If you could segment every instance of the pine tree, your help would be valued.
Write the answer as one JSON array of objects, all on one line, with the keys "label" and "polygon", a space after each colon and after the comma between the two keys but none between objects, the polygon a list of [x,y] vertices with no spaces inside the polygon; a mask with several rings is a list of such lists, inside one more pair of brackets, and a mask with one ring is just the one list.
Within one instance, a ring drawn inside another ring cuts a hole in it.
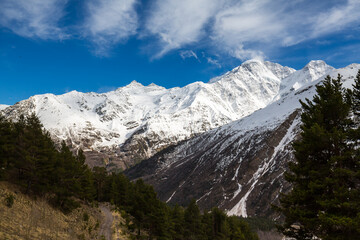
[{"label": "pine tree", "polygon": [[170,228],[171,224],[170,221],[171,221],[169,208],[167,205],[156,198],[157,199],[153,199],[152,204],[154,207],[151,212],[148,219],[149,223],[149,227],[150,239],[152,235],[153,236],[157,239],[170,239]]},{"label": "pine tree", "polygon": [[193,199],[188,206],[185,211],[184,218],[185,223],[184,228],[184,237],[187,239],[198,239],[199,235],[201,235],[201,229],[202,231],[201,222],[201,216],[199,208],[197,205],[195,200]]},{"label": "pine tree", "polygon": [[105,194],[106,196],[106,191],[105,193],[104,189],[106,182],[107,173],[105,168],[103,167],[95,167],[94,166],[93,171],[94,187],[96,191],[96,195],[97,201],[102,201],[107,200]]},{"label": "pine tree", "polygon": [[353,86],[353,91],[351,92],[352,106],[352,110],[354,118],[354,125],[355,123],[352,139],[354,143],[354,147],[355,149],[359,149],[360,147],[360,70],[359,70],[355,79],[355,82]]},{"label": "pine tree", "polygon": [[79,149],[77,154],[75,158],[75,173],[74,178],[76,178],[79,186],[79,191],[77,191],[74,195],[82,199],[90,201],[94,200],[95,192],[93,176],[93,175],[91,171],[87,165],[85,163],[86,158],[82,150],[83,149]]},{"label": "pine tree", "polygon": [[142,193],[141,195],[144,184],[142,180],[142,179],[138,180],[137,180],[134,187],[134,191],[132,191],[132,196],[130,197],[131,199],[132,205],[130,210],[130,214],[134,217],[134,224],[136,225],[137,231],[137,236],[140,237],[141,233],[141,231],[145,226],[146,211],[149,209],[146,209],[146,199],[145,199],[143,194]]},{"label": "pine tree", "polygon": [[336,79],[331,79],[328,75],[320,86],[315,87],[317,92],[312,101],[306,99],[306,103],[301,102],[303,109],[301,139],[294,144],[296,162],[289,164],[290,172],[286,172],[285,179],[294,185],[292,191],[280,199],[281,205],[279,209],[285,217],[285,223],[280,229],[285,235],[299,239],[311,239],[315,236],[325,239],[355,239],[360,233],[360,196],[358,187],[355,183],[360,180],[356,172],[359,167],[359,163],[354,156],[354,150],[349,142],[351,129],[354,124],[350,117],[351,104],[341,83],[341,75]]},{"label": "pine tree", "polygon": [[183,239],[184,225],[184,212],[183,208],[176,204],[173,208],[171,212],[171,221],[172,225],[170,226],[171,228],[171,234],[173,239],[175,240],[179,240]]},{"label": "pine tree", "polygon": [[86,166],[84,167],[87,167],[83,169],[80,179],[81,191],[77,194],[79,198],[83,199],[84,200],[90,201],[94,200],[96,192],[94,185],[93,175],[90,169]]},{"label": "pine tree", "polygon": [[353,86],[353,90],[352,94],[353,98],[353,107],[354,115],[358,118],[357,121],[360,121],[360,86],[360,70],[359,70],[355,79],[355,82]]},{"label": "pine tree", "polygon": [[14,132],[13,128],[11,123],[4,118],[4,117],[0,115],[0,180],[5,178],[6,173],[14,162],[15,141]]},{"label": "pine tree", "polygon": [[15,142],[14,165],[18,170],[19,174],[18,176],[21,184],[26,187],[26,191],[28,194],[31,190],[36,194],[42,194],[46,192],[49,187],[49,182],[48,180],[51,175],[54,159],[55,148],[49,134],[43,130],[43,127],[40,121],[35,114],[32,114],[26,118],[22,115],[19,120],[15,125],[14,132],[16,137]]},{"label": "pine tree", "polygon": [[79,193],[82,192],[80,179],[81,177],[81,172],[79,169],[79,163],[63,140],[60,151],[57,155],[56,164],[55,162],[56,170],[54,173],[54,186],[52,191],[54,192],[56,197],[53,201],[53,203],[66,213],[71,211],[79,206],[79,203],[71,198],[75,196],[79,197]]},{"label": "pine tree", "polygon": [[229,234],[229,228],[226,220],[226,216],[224,212],[219,209],[215,207],[216,208],[213,208],[211,212],[212,218],[212,229],[213,235],[212,239],[225,239]]}]

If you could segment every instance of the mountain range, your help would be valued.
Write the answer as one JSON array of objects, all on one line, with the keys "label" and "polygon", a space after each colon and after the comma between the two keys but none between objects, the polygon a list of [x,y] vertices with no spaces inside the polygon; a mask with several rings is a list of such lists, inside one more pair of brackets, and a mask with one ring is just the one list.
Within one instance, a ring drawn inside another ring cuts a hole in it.
[{"label": "mountain range", "polygon": [[281,80],[296,70],[275,63],[252,60],[245,63],[222,76],[213,79],[208,83],[196,82],[181,88],[174,88],[168,89],[152,84],[145,86],[135,81],[126,86],[107,93],[83,93],[74,91],[61,95],[46,94],[34,96],[6,108],[2,111],[10,118],[16,119],[22,114],[36,113],[45,127],[51,134],[56,141],[66,141],[73,149],[82,148],[86,153],[89,165],[95,165],[106,166],[108,170],[121,168],[125,169],[153,155],[157,152],[169,146],[248,115],[260,108],[264,107],[272,101],[279,91]]},{"label": "mountain range", "polygon": [[152,184],[162,200],[172,204],[186,204],[192,199],[196,199],[197,204],[203,209],[210,209],[215,206],[227,211],[229,215],[266,217],[275,219],[279,216],[272,210],[271,205],[277,203],[281,192],[287,192],[291,187],[284,179],[283,175],[287,168],[287,163],[294,160],[291,143],[299,137],[301,121],[301,106],[299,100],[312,99],[316,90],[316,85],[321,83],[326,74],[335,78],[339,74],[343,76],[343,85],[348,88],[352,86],[354,77],[360,68],[360,64],[353,64],[341,69],[335,69],[320,61],[312,61],[307,66],[283,79],[278,93],[270,104],[241,119],[204,133],[160,152],[130,169],[125,172],[131,179],[143,178],[146,182]]},{"label": "mountain range", "polygon": [[211,79],[208,83],[196,82],[181,88],[168,89],[152,84],[145,86],[135,81],[126,86],[107,93],[83,93],[74,91],[61,95],[46,94],[34,96],[10,106],[1,105],[0,110],[6,117],[16,120],[22,114],[36,114],[56,142],[64,141],[74,149],[82,148],[87,156],[87,163],[91,166],[105,166],[108,170],[127,169],[125,173],[132,179],[142,178],[153,186],[161,199],[171,204],[186,204],[194,198],[202,209],[209,209],[214,206],[218,206],[232,215],[276,217],[269,205],[277,201],[280,193],[291,189],[282,177],[288,162],[294,160],[291,144],[299,135],[300,127],[300,100],[311,99],[315,92],[315,86],[328,74],[335,77],[339,74],[343,75],[344,85],[350,88],[360,64],[353,64],[341,69],[336,69],[321,61],[311,61],[300,71],[275,63],[257,60],[249,60],[221,76]]}]

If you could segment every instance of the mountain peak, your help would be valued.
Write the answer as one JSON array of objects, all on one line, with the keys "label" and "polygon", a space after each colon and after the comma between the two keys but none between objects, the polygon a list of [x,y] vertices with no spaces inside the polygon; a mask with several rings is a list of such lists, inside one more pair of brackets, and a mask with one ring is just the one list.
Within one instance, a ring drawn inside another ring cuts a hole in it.
[{"label": "mountain peak", "polygon": [[258,59],[254,58],[256,59],[250,59],[242,63],[241,65],[244,65],[255,64],[253,63],[258,64],[264,64],[264,61],[262,59]]},{"label": "mountain peak", "polygon": [[143,85],[135,80],[134,79],[131,83],[124,87],[129,87],[134,88],[139,87],[143,87]]},{"label": "mountain peak", "polygon": [[355,69],[360,69],[360,64],[358,63],[353,63],[349,65],[344,68]]},{"label": "mountain peak", "polygon": [[309,72],[313,79],[314,80],[329,72],[330,71],[334,70],[334,68],[323,61],[321,60],[312,60],[302,69],[299,71],[304,72]]},{"label": "mountain peak", "polygon": [[326,64],[324,61],[320,60],[312,60],[303,68],[291,74],[287,77],[283,79],[280,88],[279,96],[289,93],[291,91],[296,90],[309,83],[319,79],[320,78],[328,74],[334,70],[334,68]]},{"label": "mountain peak", "polygon": [[115,92],[122,91],[126,89],[135,89],[144,87],[145,86],[135,80],[132,81],[132,82],[125,86],[117,88],[115,91]]},{"label": "mountain peak", "polygon": [[71,90],[73,91],[70,91],[64,94],[72,95],[75,95],[80,93],[82,93],[75,90]]},{"label": "mountain peak", "polygon": [[303,68],[316,68],[323,67],[321,68],[325,67],[329,67],[331,66],[327,65],[325,61],[321,60],[312,60]]},{"label": "mountain peak", "polygon": [[257,71],[261,68],[266,68],[264,61],[257,59],[251,59],[242,63],[237,69],[243,68],[248,70],[251,71]]},{"label": "mountain peak", "polygon": [[160,87],[154,83],[152,83],[147,86],[149,87]]},{"label": "mountain peak", "polygon": [[147,86],[145,87],[148,88],[156,90],[162,90],[167,88],[158,85],[154,83],[152,83]]}]

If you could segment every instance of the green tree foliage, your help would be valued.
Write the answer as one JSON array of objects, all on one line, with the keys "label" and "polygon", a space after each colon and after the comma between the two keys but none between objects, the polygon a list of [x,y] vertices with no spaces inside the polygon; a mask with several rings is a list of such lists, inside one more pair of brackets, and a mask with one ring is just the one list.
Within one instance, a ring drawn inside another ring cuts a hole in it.
[{"label": "green tree foliage", "polygon": [[133,230],[133,237],[137,239],[179,240],[192,239],[225,239],[256,240],[257,238],[246,224],[237,217],[229,217],[222,211],[216,208],[202,214],[194,199],[187,208],[178,206],[170,207],[159,200],[152,186],[146,184],[140,179],[135,182],[131,182],[121,173],[107,173],[106,169],[101,167],[95,167],[91,170],[85,163],[84,153],[80,149],[75,155],[63,141],[58,150],[47,132],[43,128],[38,118],[34,114],[28,117],[21,116],[18,122],[12,123],[0,116],[0,178],[10,181],[23,187],[24,191],[31,195],[47,197],[52,204],[66,213],[71,211],[79,205],[79,199],[86,202],[90,202],[94,200],[113,203],[120,211],[125,212],[129,229]]},{"label": "green tree foliage", "polygon": [[242,240],[257,240],[259,239],[257,235],[252,231],[247,222],[243,219],[233,216],[228,219],[230,230],[230,234],[229,239],[233,240],[237,239]]},{"label": "green tree foliage", "polygon": [[184,230],[184,209],[178,205],[176,204],[170,211],[171,224],[170,228],[171,234],[172,235],[174,240],[180,240],[183,238]]},{"label": "green tree foliage", "polygon": [[0,180],[5,178],[6,176],[5,175],[10,168],[11,168],[11,164],[15,163],[14,162],[15,142],[14,143],[15,140],[13,136],[13,125],[3,117],[1,115],[0,118]]},{"label": "green tree foliage", "polygon": [[354,148],[358,150],[358,152],[357,156],[359,156],[360,152],[359,147],[360,149],[360,69],[355,79],[355,82],[353,86],[353,91],[351,92],[350,93],[352,101],[352,110],[353,112],[355,125],[352,134],[352,139],[354,144]]},{"label": "green tree foliage", "polygon": [[184,224],[185,232],[184,230],[184,235],[186,239],[198,239],[199,235],[201,235],[201,216],[200,211],[197,205],[195,200],[192,200],[185,211],[184,218],[185,226]]},{"label": "green tree foliage", "polygon": [[18,179],[21,184],[26,187],[26,192],[32,191],[36,194],[44,194],[50,187],[49,179],[52,173],[52,164],[55,160],[56,157],[55,152],[56,152],[55,147],[48,133],[42,130],[42,126],[38,118],[33,114],[26,118],[21,117],[19,121],[13,125],[15,132],[13,136],[15,139],[14,166],[18,171]]},{"label": "green tree foliage", "polygon": [[[360,119],[360,70],[359,70],[357,75],[355,79],[355,82],[353,86],[353,90],[352,94],[353,98],[353,109],[355,116],[359,117]],[[359,121],[358,118],[357,121]]]},{"label": "green tree foliage", "polygon": [[114,203],[119,209],[127,212],[131,219],[128,220],[129,227],[133,232],[135,239],[172,239],[176,240],[195,239],[229,239],[252,240],[257,240],[258,238],[250,229],[246,222],[237,217],[229,217],[222,211],[216,208],[202,214],[194,199],[186,208],[177,205],[170,207],[158,199],[153,187],[145,184],[141,178],[135,182],[130,182],[122,173],[115,173],[107,174],[103,168],[94,168],[94,183],[96,188],[99,182],[103,183],[98,193],[101,195],[100,201],[108,201]]},{"label": "green tree foliage", "polygon": [[[352,117],[353,105],[351,99],[342,86],[340,75],[337,79],[331,79],[328,75],[320,86],[315,87],[317,92],[312,101],[301,102],[303,110],[302,116],[301,139],[293,144],[296,161],[289,164],[290,171],[286,173],[285,177],[293,186],[292,191],[282,197],[279,209],[286,218],[285,223],[280,229],[285,235],[299,239],[311,239],[315,236],[325,239],[356,239],[360,234],[360,197],[359,186],[360,176],[359,172],[360,166],[359,155],[354,147],[353,133],[355,124]],[[350,92],[353,97],[356,93]]]},{"label": "green tree foliage", "polygon": [[93,170],[93,176],[96,193],[97,200],[100,201],[108,201],[109,197],[110,196],[106,196],[105,186],[107,177],[107,173],[105,168],[103,167],[94,167]]},{"label": "green tree foliage", "polygon": [[265,231],[265,232],[269,231],[276,230],[276,224],[274,221],[267,218],[261,217],[249,217],[245,218],[241,218],[242,220],[248,224],[251,230],[256,231]]},{"label": "green tree foliage", "polygon": [[19,121],[12,123],[0,116],[0,151],[1,177],[6,180],[10,181],[24,187],[26,193],[34,195],[45,196],[46,194],[51,197],[50,201],[56,206],[66,212],[70,211],[78,205],[73,199],[74,197],[90,201],[92,200],[95,192],[93,181],[93,175],[90,169],[85,164],[85,157],[81,151],[75,156],[66,145],[63,141],[60,150],[57,150],[54,143],[51,139],[49,133],[44,130],[42,125],[34,113],[33,114],[27,117],[20,116]]}]

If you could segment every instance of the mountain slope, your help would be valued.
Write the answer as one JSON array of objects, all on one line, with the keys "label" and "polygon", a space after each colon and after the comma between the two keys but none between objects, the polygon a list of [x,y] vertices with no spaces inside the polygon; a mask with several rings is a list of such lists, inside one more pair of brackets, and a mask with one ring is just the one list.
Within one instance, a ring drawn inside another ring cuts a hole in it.
[{"label": "mountain slope", "polygon": [[[18,240],[35,239],[56,239],[60,240],[77,239],[104,239],[101,230],[106,219],[100,212],[100,209],[83,204],[78,208],[69,214],[65,214],[48,203],[45,198],[39,197],[35,198],[22,193],[20,188],[15,185],[0,181],[0,209],[1,213],[0,224],[0,239],[14,239]],[[115,221],[117,229],[120,225],[120,217],[118,213],[112,212],[119,220]],[[14,198],[12,205],[5,206],[10,195]],[[120,239],[130,239],[130,236],[126,236],[124,232]],[[110,231],[116,228],[110,225]],[[99,207],[103,210],[103,204]],[[126,221],[121,218],[121,221]]]},{"label": "mountain slope", "polygon": [[[209,209],[214,206],[227,210],[229,215],[277,217],[270,208],[270,204],[277,201],[280,192],[286,192],[291,186],[282,178],[288,162],[294,159],[292,152],[291,143],[298,137],[300,129],[300,99],[311,98],[315,93],[315,85],[321,82],[324,73],[329,74],[334,77],[339,73],[345,77],[344,86],[350,87],[359,68],[360,64],[352,64],[345,68],[337,70],[326,67],[319,74],[311,75],[311,67],[307,66],[301,70],[302,74],[296,78],[302,87],[295,89],[291,87],[281,93],[278,100],[246,117],[221,127],[209,131],[189,140],[167,149],[162,152],[126,171],[127,176],[134,179],[141,177],[147,182],[154,186],[161,199],[170,203],[186,204],[194,197],[202,209]],[[294,83],[296,72],[282,80]]]},{"label": "mountain slope", "polygon": [[82,93],[74,91],[58,96],[51,94],[37,95],[4,109],[3,113],[10,118],[17,119],[20,114],[28,114],[35,112],[45,127],[56,141],[64,140],[74,148],[83,148],[87,157],[89,165],[105,165],[108,169],[119,168],[126,168],[152,155],[168,146],[246,116],[270,103],[279,91],[281,80],[296,70],[274,63],[252,60],[244,63],[240,66],[222,76],[212,80],[208,83],[196,82],[181,88],[168,89],[152,84],[145,86],[135,82],[111,92],[101,94],[95,93]]}]

